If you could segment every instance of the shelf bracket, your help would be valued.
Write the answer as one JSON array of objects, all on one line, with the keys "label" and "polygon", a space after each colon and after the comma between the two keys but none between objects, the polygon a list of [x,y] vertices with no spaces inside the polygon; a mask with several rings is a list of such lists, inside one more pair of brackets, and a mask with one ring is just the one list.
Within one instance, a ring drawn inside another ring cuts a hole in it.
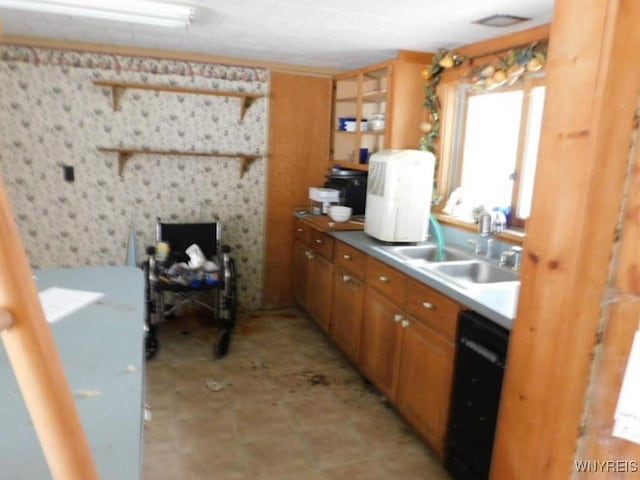
[{"label": "shelf bracket", "polygon": [[251,164],[255,161],[257,157],[251,157],[247,156],[242,158],[240,169],[240,178],[242,178],[247,171]]},{"label": "shelf bracket", "polygon": [[252,96],[246,96],[242,97],[242,104],[240,118],[243,121],[247,110],[249,109],[256,99],[256,97]]},{"label": "shelf bracket", "polygon": [[123,175],[123,171],[126,164],[133,154],[133,152],[123,151],[119,151],[117,152],[118,156],[118,174],[122,179]]},{"label": "shelf bracket", "polygon": [[122,87],[114,85],[111,86],[112,100],[112,105],[113,111],[119,111],[120,109],[120,101],[123,94],[126,89],[123,87]]}]

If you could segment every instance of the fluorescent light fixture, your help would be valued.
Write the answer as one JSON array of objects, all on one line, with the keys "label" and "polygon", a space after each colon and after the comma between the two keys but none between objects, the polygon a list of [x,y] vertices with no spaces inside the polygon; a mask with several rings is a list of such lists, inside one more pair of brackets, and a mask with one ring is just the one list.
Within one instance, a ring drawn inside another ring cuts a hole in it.
[{"label": "fluorescent light fixture", "polygon": [[531,18],[522,17],[513,15],[503,14],[496,14],[471,22],[487,26],[496,27],[507,27],[519,23],[526,21],[531,20]]},{"label": "fluorescent light fixture", "polygon": [[62,0],[58,1],[52,0],[0,0],[0,8],[85,17],[97,19],[145,24],[168,27],[180,27],[185,28],[190,25],[195,10],[194,6],[180,5],[148,0]]}]

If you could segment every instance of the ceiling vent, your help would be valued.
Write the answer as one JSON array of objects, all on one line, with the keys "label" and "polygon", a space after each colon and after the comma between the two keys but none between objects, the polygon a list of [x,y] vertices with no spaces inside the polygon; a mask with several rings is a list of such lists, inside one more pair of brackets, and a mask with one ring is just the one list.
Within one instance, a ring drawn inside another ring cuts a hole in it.
[{"label": "ceiling vent", "polygon": [[513,15],[505,14],[496,14],[489,16],[473,22],[474,23],[492,27],[497,27],[499,28],[511,26],[519,23],[531,20],[531,18],[522,17]]}]

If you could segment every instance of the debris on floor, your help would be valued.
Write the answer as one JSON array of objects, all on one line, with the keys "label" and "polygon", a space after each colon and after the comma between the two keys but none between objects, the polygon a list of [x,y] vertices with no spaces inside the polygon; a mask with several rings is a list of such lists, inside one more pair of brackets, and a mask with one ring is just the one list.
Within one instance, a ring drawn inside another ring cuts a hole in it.
[{"label": "debris on floor", "polygon": [[224,383],[215,381],[216,380],[209,380],[211,381],[206,381],[205,384],[207,388],[214,392],[218,392],[222,390],[224,387]]},{"label": "debris on floor", "polygon": [[309,385],[314,386],[319,385],[326,386],[330,385],[325,375],[321,374],[315,374],[308,378],[308,381]]}]

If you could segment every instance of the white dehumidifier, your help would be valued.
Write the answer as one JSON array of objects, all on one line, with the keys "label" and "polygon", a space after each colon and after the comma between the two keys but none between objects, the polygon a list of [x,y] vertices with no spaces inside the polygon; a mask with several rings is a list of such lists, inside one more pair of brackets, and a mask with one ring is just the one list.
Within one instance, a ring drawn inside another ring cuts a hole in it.
[{"label": "white dehumidifier", "polygon": [[386,242],[420,242],[427,239],[434,178],[435,157],[432,153],[418,150],[387,150],[373,154],[370,158],[369,163],[364,231],[373,237]]}]

